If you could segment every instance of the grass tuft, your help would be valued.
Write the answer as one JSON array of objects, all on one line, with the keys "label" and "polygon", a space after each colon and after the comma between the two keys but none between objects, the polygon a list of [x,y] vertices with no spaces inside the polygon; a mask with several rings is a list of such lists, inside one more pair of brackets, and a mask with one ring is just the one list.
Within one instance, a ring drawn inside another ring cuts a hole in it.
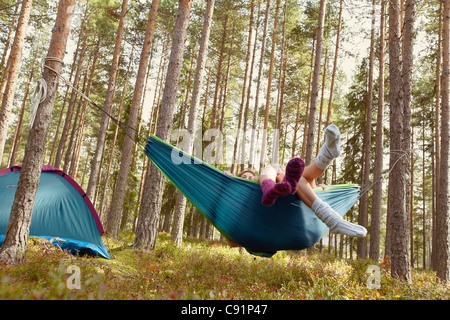
[{"label": "grass tuft", "polygon": [[[107,239],[112,260],[90,257],[75,257],[53,246],[46,240],[31,238],[28,244],[27,259],[25,263],[19,266],[0,266],[0,299],[55,299],[59,300],[72,299],[217,299],[244,299],[249,300],[300,299],[311,300],[322,299],[345,300],[450,299],[449,288],[438,282],[433,272],[412,270],[412,285],[406,284],[391,277],[389,265],[368,260],[348,261],[317,253],[310,255],[299,255],[292,252],[280,252],[270,259],[252,256],[244,250],[228,247],[226,243],[188,239],[180,246],[175,245],[168,234],[160,234],[154,252],[145,252],[131,249],[132,238],[126,236],[120,241]],[[367,271],[370,266],[376,266],[380,272],[380,287],[376,290],[367,285],[370,275]],[[79,287],[76,286],[75,273],[70,271],[70,266],[79,267]]]}]

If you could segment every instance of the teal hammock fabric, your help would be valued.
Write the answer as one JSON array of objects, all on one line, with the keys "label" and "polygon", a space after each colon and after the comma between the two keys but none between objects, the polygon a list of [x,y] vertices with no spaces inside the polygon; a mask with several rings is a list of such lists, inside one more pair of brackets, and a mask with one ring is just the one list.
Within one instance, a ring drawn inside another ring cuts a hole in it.
[{"label": "teal hammock fabric", "polygon": [[[145,148],[145,152],[162,173],[169,179],[228,240],[232,240],[246,248],[252,254],[266,257],[270,257],[280,250],[299,250],[307,248],[315,244],[328,232],[328,228],[315,215],[296,195],[290,195],[278,198],[273,206],[268,207],[261,204],[262,193],[258,182],[228,176],[217,169],[189,155],[152,135],[148,140]],[[317,191],[316,194],[343,216],[359,200],[359,187],[355,185],[335,185],[324,191]],[[183,161],[172,161],[172,153],[174,149],[177,160],[183,157]]]}]

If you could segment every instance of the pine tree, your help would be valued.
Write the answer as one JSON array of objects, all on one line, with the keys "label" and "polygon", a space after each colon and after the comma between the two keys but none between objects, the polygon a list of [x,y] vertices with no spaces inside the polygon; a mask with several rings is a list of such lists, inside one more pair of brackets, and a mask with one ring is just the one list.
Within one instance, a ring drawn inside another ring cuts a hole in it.
[{"label": "pine tree", "polygon": [[404,134],[404,107],[402,79],[401,48],[401,26],[400,22],[401,12],[401,1],[395,0],[390,2],[389,9],[389,60],[390,82],[390,166],[392,170],[390,178],[389,192],[390,210],[391,248],[392,256],[391,273],[393,277],[410,282],[411,280],[408,252],[408,221],[405,203],[405,185],[406,183],[403,157],[406,153],[401,153]]},{"label": "pine tree", "polygon": [[323,35],[326,5],[326,0],[321,0],[320,2],[319,15],[318,19],[316,44],[314,65],[314,69],[311,86],[311,100],[309,108],[308,123],[308,130],[306,144],[307,142],[306,149],[305,162],[307,165],[311,162],[313,153],[314,140],[316,124],[316,117],[317,101],[319,89],[319,84],[320,70],[322,55],[323,39]]},{"label": "pine tree", "polygon": [[28,238],[34,201],[39,183],[41,169],[43,162],[45,147],[45,143],[50,122],[58,85],[59,77],[62,67],[62,60],[65,53],[68,36],[70,31],[72,15],[75,9],[75,0],[61,0],[59,3],[58,11],[47,55],[44,69],[42,74],[42,78],[47,85],[47,95],[43,101],[39,105],[34,123],[31,129],[28,139],[22,168],[18,183],[14,201],[11,209],[10,218],[3,245],[0,252],[0,260],[12,264],[23,263],[26,256],[26,246]]},{"label": "pine tree", "polygon": [[[167,73],[166,82],[161,103],[161,112],[159,113],[156,134],[161,140],[168,140],[170,133],[175,106],[178,84],[180,76],[183,58],[184,48],[187,32],[192,4],[192,0],[180,0],[169,62]],[[162,174],[154,165],[150,165],[145,181],[140,213],[137,227],[135,240],[133,246],[136,249],[148,249],[153,250],[156,242],[160,214],[163,182],[164,182]]]},{"label": "pine tree", "polygon": [[0,96],[2,99],[0,111],[0,163],[1,165],[7,136],[8,124],[19,74],[24,43],[32,5],[32,0],[23,0],[13,43],[6,67],[7,72],[5,76],[3,76],[2,82],[6,82],[4,92],[1,92]]},{"label": "pine tree", "polygon": [[105,112],[102,115],[99,132],[97,139],[97,143],[92,163],[90,176],[88,186],[86,192],[89,198],[93,200],[96,190],[100,168],[100,164],[103,153],[107,129],[110,119],[108,113],[111,113],[116,86],[116,78],[120,54],[122,40],[128,8],[128,4],[129,0],[123,0],[122,3],[119,22],[111,65],[109,76],[108,88],[106,92],[105,100],[103,108]]},{"label": "pine tree", "polygon": [[[192,154],[195,141],[197,138],[197,117],[200,98],[200,91],[204,79],[206,59],[207,55],[209,40],[214,9],[215,0],[207,0],[206,8],[199,51],[197,60],[197,64],[191,102],[189,111],[188,124],[187,128],[189,133],[184,144],[188,147],[184,151],[188,154]],[[186,206],[186,198],[178,191],[175,207],[173,227],[171,237],[174,242],[179,245],[182,241],[184,221]]]},{"label": "pine tree", "polygon": [[149,13],[143,46],[140,57],[139,67],[134,89],[132,102],[126,129],[126,135],[122,152],[119,172],[112,198],[111,208],[106,220],[105,230],[111,236],[117,238],[118,236],[123,206],[129,170],[132,158],[132,152],[135,141],[139,108],[141,103],[146,74],[155,27],[156,18],[159,6],[159,0],[153,0]]},{"label": "pine tree", "polygon": [[450,0],[444,0],[443,29],[442,37],[443,41],[442,80],[441,126],[440,155],[440,164],[438,186],[436,218],[437,240],[436,246],[437,276],[446,283],[450,282],[450,212],[450,205],[449,201],[450,197],[449,167],[450,159],[449,151],[450,147],[450,114],[449,110],[450,90]]}]

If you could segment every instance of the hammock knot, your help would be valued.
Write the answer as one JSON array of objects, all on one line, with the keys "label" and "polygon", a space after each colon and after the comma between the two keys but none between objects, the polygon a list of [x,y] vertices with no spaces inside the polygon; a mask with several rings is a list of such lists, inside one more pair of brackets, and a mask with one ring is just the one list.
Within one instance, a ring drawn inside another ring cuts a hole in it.
[{"label": "hammock knot", "polygon": [[29,124],[30,128],[31,127],[33,126],[39,105],[41,103],[46,99],[47,95],[47,84],[45,80],[43,79],[39,79],[36,86],[31,102],[31,118]]}]

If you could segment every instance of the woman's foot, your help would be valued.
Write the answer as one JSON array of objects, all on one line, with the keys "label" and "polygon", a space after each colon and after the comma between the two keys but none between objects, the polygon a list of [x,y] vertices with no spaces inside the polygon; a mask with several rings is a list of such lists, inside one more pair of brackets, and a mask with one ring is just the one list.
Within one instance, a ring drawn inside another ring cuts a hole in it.
[{"label": "woman's foot", "polygon": [[333,161],[333,160],[339,156],[341,151],[340,144],[340,132],[337,126],[331,123],[325,130],[325,141],[318,154],[316,158],[316,164],[320,169],[325,170]]},{"label": "woman's foot", "polygon": [[297,189],[298,183],[301,176],[305,167],[303,159],[297,157],[290,160],[286,167],[285,173],[283,178],[281,182],[277,183],[270,177],[272,172],[266,169],[261,175],[262,180],[261,187],[263,194],[262,199],[262,203],[267,206],[271,206],[279,196],[296,193]]},{"label": "woman's foot", "polygon": [[290,187],[290,193],[292,194],[296,192],[297,191],[298,183],[303,173],[305,166],[304,160],[298,157],[295,157],[289,161],[286,167],[285,174],[281,183],[285,183],[289,185]]},{"label": "woman's foot", "polygon": [[285,183],[277,183],[274,181],[270,179],[265,179],[261,184],[261,188],[263,193],[262,198],[262,203],[267,206],[271,206],[276,200],[279,196],[281,196],[289,194],[291,189],[289,185]]},{"label": "woman's foot", "polygon": [[319,219],[327,225],[331,232],[335,233],[344,234],[349,236],[358,237],[365,237],[367,233],[367,229],[362,226],[355,224],[349,222],[345,220],[325,202],[320,199],[316,199],[313,204],[311,208]]}]

